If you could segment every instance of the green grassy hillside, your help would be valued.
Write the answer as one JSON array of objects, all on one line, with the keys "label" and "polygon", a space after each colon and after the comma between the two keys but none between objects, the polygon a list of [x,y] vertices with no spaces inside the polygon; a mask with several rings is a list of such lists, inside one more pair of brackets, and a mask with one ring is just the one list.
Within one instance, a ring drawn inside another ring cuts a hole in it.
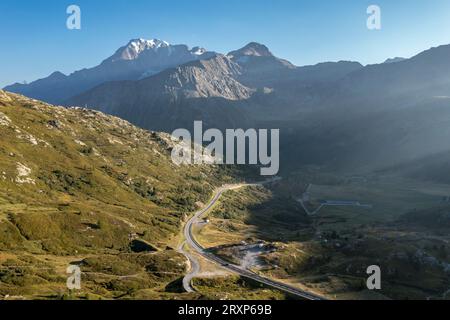
[{"label": "green grassy hillside", "polygon": [[[169,159],[172,143],[169,135],[144,131],[120,119],[85,109],[68,109],[53,106],[0,90],[0,297],[56,297],[67,295],[65,270],[70,263],[76,263],[92,272],[83,276],[83,289],[77,296],[105,297],[110,298],[131,295],[142,289],[147,290],[138,297],[153,297],[158,294],[167,294],[166,286],[183,275],[185,271],[185,259],[170,247],[174,247],[184,218],[209,198],[215,186],[232,180],[225,169],[212,166],[177,166]],[[103,276],[92,277],[92,273],[98,273]]]}]

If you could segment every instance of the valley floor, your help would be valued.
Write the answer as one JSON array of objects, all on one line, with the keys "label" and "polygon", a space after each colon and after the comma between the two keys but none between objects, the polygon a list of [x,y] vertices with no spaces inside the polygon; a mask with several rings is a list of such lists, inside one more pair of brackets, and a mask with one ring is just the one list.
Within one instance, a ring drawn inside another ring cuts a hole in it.
[{"label": "valley floor", "polygon": [[[440,217],[430,214],[450,207],[441,201],[448,188],[443,185],[402,180],[387,177],[382,179],[346,181],[341,184],[304,186],[298,189],[298,195],[309,192],[305,204],[313,208],[328,200],[338,202],[342,200],[371,204],[371,206],[325,206],[313,216],[307,214],[294,195],[286,197],[280,190],[294,190],[291,181],[284,181],[271,189],[252,187],[236,192],[227,192],[207,217],[208,223],[197,224],[195,231],[198,241],[204,246],[230,263],[310,292],[320,294],[330,299],[447,299],[450,282],[450,255],[448,226],[432,221]],[[371,265],[380,265],[382,272],[382,291],[371,291],[366,288],[366,268]],[[427,219],[425,223],[416,222],[414,215]]]}]

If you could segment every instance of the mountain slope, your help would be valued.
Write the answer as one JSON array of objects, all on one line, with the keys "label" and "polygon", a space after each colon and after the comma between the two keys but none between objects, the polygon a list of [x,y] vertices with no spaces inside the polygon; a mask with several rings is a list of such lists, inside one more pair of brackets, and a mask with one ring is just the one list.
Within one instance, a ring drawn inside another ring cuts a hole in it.
[{"label": "mountain slope", "polygon": [[191,128],[194,120],[203,120],[205,127],[228,128],[256,126],[256,122],[290,117],[294,114],[316,95],[317,87],[327,83],[333,82],[362,67],[359,63],[351,62],[324,63],[314,66],[296,67],[287,61],[274,56],[266,46],[256,43],[249,43],[248,45],[225,56],[221,55],[185,64],[139,81],[124,81],[112,83],[106,83],[67,101],[65,105],[82,105],[124,118],[142,127],[157,130],[170,131],[176,128]]},{"label": "mountain slope", "polygon": [[109,81],[130,80],[136,80],[150,76],[171,67],[177,66],[191,61],[208,58],[215,54],[204,49],[197,47],[191,50],[185,45],[171,45],[166,42],[156,39],[151,40],[139,39],[134,39],[124,46],[117,50],[115,54],[105,60],[98,66],[88,69],[79,70],[67,76],[59,72],[55,72],[47,78],[35,81],[28,84],[15,84],[4,88],[8,91],[23,94],[30,97],[46,101],[52,103],[60,103],[74,96],[92,88],[98,85]]},{"label": "mountain slope", "polygon": [[374,65],[370,65],[349,74],[340,81],[336,86],[330,99],[334,100],[338,99],[339,103],[346,104],[353,108],[357,108],[364,102],[362,111],[369,111],[368,108],[377,109],[387,109],[392,107],[397,108],[407,104],[411,104],[418,101],[418,99],[427,99],[439,96],[445,96],[450,95],[449,91],[450,77],[450,45],[445,45],[427,50],[409,59],[403,60],[399,62]]},{"label": "mountain slope", "polygon": [[245,85],[253,87],[257,87],[272,86],[276,81],[281,79],[285,75],[296,68],[293,64],[285,60],[275,57],[266,46],[255,42],[251,42],[242,48],[238,50],[230,52],[227,56],[233,61],[241,66],[243,70],[242,74],[237,78]]},{"label": "mountain slope", "polygon": [[180,127],[191,128],[194,120],[203,120],[206,127],[227,128],[256,126],[257,121],[278,120],[284,118],[288,118],[307,107],[310,102],[321,98],[321,87],[337,80],[362,67],[359,63],[350,62],[324,63],[313,66],[297,67],[285,60],[275,57],[265,45],[253,42],[225,56],[209,52],[197,47],[190,50],[184,45],[173,46],[161,40],[136,39],[131,41],[97,67],[76,72],[69,76],[56,72],[49,77],[24,85],[17,84],[7,88],[12,91],[22,93],[36,98],[68,105],[85,106],[124,118],[141,127],[161,131],[169,131]]},{"label": "mountain slope", "polygon": [[232,127],[242,124],[246,125],[245,101],[249,99],[254,91],[238,82],[235,77],[241,73],[241,67],[225,56],[218,55],[210,59],[197,61],[164,71],[152,77],[137,81],[113,82],[101,85],[68,101],[66,105],[86,105],[106,113],[115,115],[128,120],[142,127],[168,131],[181,127],[190,128],[195,120],[203,120],[206,126],[220,124],[224,127]]},{"label": "mountain slope", "polygon": [[[303,160],[307,163],[317,163],[347,170],[365,171],[376,170],[412,162],[450,150],[448,142],[450,135],[450,110],[449,105],[450,89],[450,46],[442,46],[425,51],[410,59],[399,62],[367,66],[349,74],[337,81],[319,88],[316,98],[307,103],[307,108],[314,111],[306,115],[298,110],[295,133],[289,138],[293,144],[302,146],[302,154],[292,155]],[[293,147],[289,142],[286,147],[291,151]]]},{"label": "mountain slope", "polygon": [[[83,290],[79,294],[96,294],[109,298],[138,289],[154,290],[180,277],[185,271],[185,258],[166,246],[176,244],[174,237],[179,233],[183,218],[197,207],[196,202],[207,200],[214,186],[228,180],[219,167],[211,166],[176,166],[171,162],[170,153],[173,143],[168,135],[141,130],[123,120],[85,109],[69,109],[53,106],[21,96],[0,91],[0,160],[2,164],[0,172],[0,296],[38,294],[47,296],[65,292],[65,270],[71,262],[98,276],[83,278]],[[134,275],[129,279],[123,276]]]}]

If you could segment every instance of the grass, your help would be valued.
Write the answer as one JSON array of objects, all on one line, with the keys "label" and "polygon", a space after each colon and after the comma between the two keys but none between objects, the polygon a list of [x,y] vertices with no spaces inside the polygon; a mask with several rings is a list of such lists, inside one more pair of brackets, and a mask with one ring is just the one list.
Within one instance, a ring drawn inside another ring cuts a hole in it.
[{"label": "grass", "polygon": [[284,294],[279,291],[267,288],[248,279],[246,279],[236,276],[227,276],[229,277],[206,278],[195,278],[193,281],[193,286],[202,296],[202,298],[210,300],[283,300],[287,298]]},{"label": "grass", "polygon": [[[114,270],[105,281],[90,279],[82,294],[108,298],[125,297],[141,290],[153,291],[153,295],[164,294],[166,286],[176,279],[163,275],[162,271],[177,273],[178,278],[185,270],[184,258],[170,249],[181,230],[183,217],[196,210],[198,203],[207,201],[217,185],[237,181],[240,168],[208,166],[175,166],[170,157],[173,143],[168,135],[142,130],[120,119],[89,110],[57,107],[17,95],[0,92],[0,137],[0,250],[18,263],[27,265],[17,273],[11,271],[8,263],[0,258],[0,277],[6,281],[0,285],[0,297],[16,293],[30,298],[43,296],[59,298],[66,294],[64,263],[69,263],[66,257],[75,257],[80,261],[87,259],[89,268],[98,271],[105,264]],[[157,252],[146,258],[145,264],[132,254],[137,240]],[[43,256],[52,257],[47,261],[48,271],[38,271],[28,259],[32,257],[38,258]],[[120,279],[122,267],[140,271],[138,279]],[[45,277],[55,272],[59,277]]]},{"label": "grass", "polygon": [[198,239],[212,246],[235,243],[242,240],[266,239],[270,241],[286,241],[290,239],[297,239],[302,237],[309,238],[311,235],[310,224],[310,220],[306,215],[299,203],[291,198],[274,195],[272,192],[262,187],[248,187],[235,191],[229,191],[224,194],[220,200],[218,205],[210,212],[209,217],[212,223],[200,229],[198,233]]},{"label": "grass", "polygon": [[[450,284],[448,274],[442,264],[450,262],[448,248],[445,244],[448,240],[446,207],[439,205],[440,196],[444,189],[439,185],[423,188],[419,182],[386,180],[370,184],[348,183],[344,178],[341,185],[336,181],[331,185],[316,185],[310,191],[312,199],[353,199],[375,204],[372,210],[347,207],[325,207],[317,216],[309,218],[288,198],[280,190],[295,190],[286,186],[290,179],[272,190],[249,188],[225,194],[210,215],[210,223],[198,231],[198,238],[203,245],[214,248],[215,252],[233,263],[237,263],[226,247],[260,239],[271,242],[278,250],[261,256],[266,265],[258,271],[265,275],[326,296],[332,299],[424,299],[429,297],[440,298]],[[377,292],[368,291],[365,284],[367,277],[366,268],[373,264],[381,266],[383,274],[382,290]],[[297,196],[304,192],[306,184],[295,182],[301,190]],[[439,226],[431,220],[433,216],[440,221]],[[418,224],[413,221],[423,221]]]},{"label": "grass", "polygon": [[[194,281],[200,293],[184,295],[181,288],[181,278],[186,272],[186,259],[174,250],[179,241],[183,221],[202,203],[206,203],[217,186],[238,181],[250,173],[234,167],[194,166],[175,166],[170,159],[172,143],[168,135],[141,130],[122,120],[89,110],[61,108],[0,91],[0,243],[0,297],[38,299],[283,299],[283,295],[236,277],[201,278]],[[196,230],[198,240],[208,248],[261,239],[272,243],[278,250],[264,255],[265,267],[257,272],[324,294],[331,298],[440,298],[450,285],[448,275],[440,264],[449,262],[447,215],[449,208],[438,203],[443,196],[448,196],[448,186],[402,179],[396,177],[353,179],[317,172],[311,169],[289,176],[271,190],[255,187],[225,193],[209,215],[210,223]],[[372,210],[346,207],[326,207],[315,217],[308,217],[295,198],[301,195],[309,183],[314,183],[311,192],[313,204],[321,199],[353,199],[374,205]],[[376,294],[367,292],[364,286],[366,266],[379,264],[383,271],[383,290]],[[78,264],[82,270],[82,290],[70,292],[66,286],[68,264]]]},{"label": "grass", "polygon": [[337,185],[312,185],[310,191],[313,207],[319,206],[318,200],[356,200],[364,204],[369,204],[373,206],[373,209],[353,207],[325,207],[319,212],[323,215],[338,213],[347,213],[352,214],[352,220],[360,218],[359,223],[379,221],[393,221],[406,212],[416,209],[422,209],[432,207],[439,203],[443,196],[446,194],[444,190],[439,190],[439,186],[430,186],[426,189],[420,189],[422,182],[408,180],[397,178],[380,178],[376,181],[364,183],[360,182]]}]

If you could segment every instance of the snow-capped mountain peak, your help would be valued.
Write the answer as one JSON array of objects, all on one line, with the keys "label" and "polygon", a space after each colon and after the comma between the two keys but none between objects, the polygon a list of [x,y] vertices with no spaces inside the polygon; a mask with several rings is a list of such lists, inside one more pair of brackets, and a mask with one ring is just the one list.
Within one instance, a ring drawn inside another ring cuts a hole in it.
[{"label": "snow-capped mountain peak", "polygon": [[153,49],[163,47],[168,47],[170,44],[167,42],[162,40],[156,39],[147,40],[142,38],[138,38],[140,39],[135,39],[130,41],[129,45],[131,45],[138,48],[142,48],[146,49],[153,48]]},{"label": "snow-capped mountain peak", "polygon": [[[27,84],[16,84],[7,87],[9,90],[21,93],[54,103],[60,103],[87,90],[89,90],[105,82],[130,80],[133,81],[147,78],[167,69],[179,66],[193,61],[209,59],[215,56],[216,52],[210,52],[201,47],[197,46],[191,49],[186,44],[178,44],[172,45],[165,41],[158,39],[149,39],[137,38],[129,41],[115,52],[112,56],[108,57],[95,67],[79,70],[67,76],[61,73],[55,73],[46,78]],[[65,88],[60,90],[53,89],[56,81],[58,84],[58,88]]]},{"label": "snow-capped mountain peak", "polygon": [[162,40],[156,39],[147,40],[140,38],[138,39],[134,39],[130,41],[127,45],[119,49],[113,57],[113,61],[122,60],[133,60],[137,58],[143,52],[147,50],[152,50],[156,51],[162,48],[166,48],[171,45],[167,42]]}]

